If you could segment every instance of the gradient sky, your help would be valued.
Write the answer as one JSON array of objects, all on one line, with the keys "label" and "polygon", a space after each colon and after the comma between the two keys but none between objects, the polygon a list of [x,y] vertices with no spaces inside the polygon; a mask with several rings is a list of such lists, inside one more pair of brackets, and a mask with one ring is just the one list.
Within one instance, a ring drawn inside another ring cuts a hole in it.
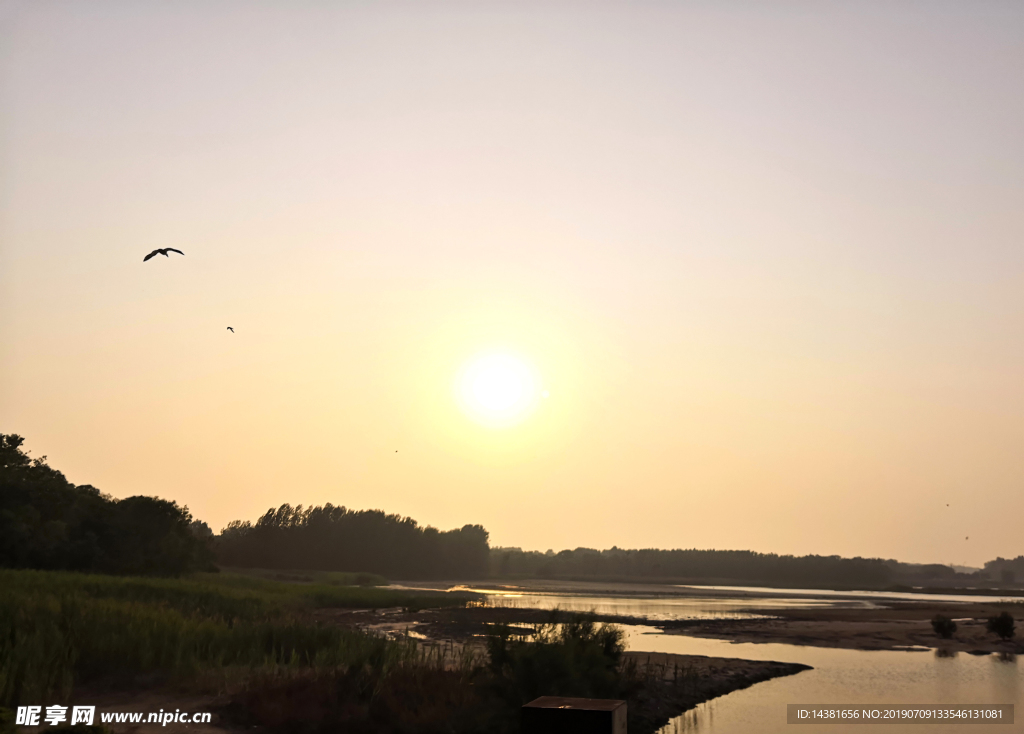
[{"label": "gradient sky", "polygon": [[[18,433],[74,482],[92,484],[117,497],[151,493],[186,505],[216,529],[285,502],[385,509],[443,528],[483,523],[495,544],[545,550],[579,546],[739,548],[769,552],[860,555],[971,564],[1024,553],[1024,8],[1021,2],[358,3],[106,2],[0,3],[0,431]],[[470,421],[453,398],[452,380],[467,358],[493,348],[525,356],[551,396],[521,425],[496,430]],[[187,256],[141,262],[150,249],[180,247]]]}]

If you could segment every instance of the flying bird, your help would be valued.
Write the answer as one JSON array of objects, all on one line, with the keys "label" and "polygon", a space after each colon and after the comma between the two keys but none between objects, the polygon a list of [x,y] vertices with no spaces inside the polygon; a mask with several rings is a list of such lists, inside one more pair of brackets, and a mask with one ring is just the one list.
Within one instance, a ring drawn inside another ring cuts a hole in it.
[{"label": "flying bird", "polygon": [[153,257],[158,254],[164,255],[165,257],[169,257],[168,252],[175,252],[184,255],[183,252],[174,248],[160,248],[153,251],[146,256],[144,258],[143,262],[147,261]]},{"label": "flying bird", "polygon": [[234,331],[233,327],[228,326],[227,329],[234,333]]}]

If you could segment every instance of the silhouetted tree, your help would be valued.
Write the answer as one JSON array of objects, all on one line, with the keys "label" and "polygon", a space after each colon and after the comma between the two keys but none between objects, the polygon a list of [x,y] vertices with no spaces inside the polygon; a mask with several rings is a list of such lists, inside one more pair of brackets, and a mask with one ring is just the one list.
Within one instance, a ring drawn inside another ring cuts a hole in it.
[{"label": "silhouetted tree", "polygon": [[957,629],[957,625],[955,621],[938,613],[931,621],[932,626],[935,633],[945,639],[951,638]]},{"label": "silhouetted tree", "polygon": [[0,434],[0,566],[4,567],[125,573],[173,575],[209,567],[213,558],[208,542],[196,537],[189,528],[192,518],[187,509],[169,501],[147,497],[132,497],[118,502],[90,485],[77,486],[67,481],[63,474],[47,465],[45,456],[32,460],[22,448],[24,440],[21,436]]},{"label": "silhouetted tree", "polygon": [[525,552],[518,548],[495,548],[491,554],[491,568],[494,575],[582,578],[595,577],[633,579],[662,579],[802,586],[880,588],[892,583],[892,571],[884,560],[876,559],[807,556],[799,557],[757,553],[752,551],[625,549],[614,548],[601,551],[585,547],[553,553]]},{"label": "silhouetted tree", "polygon": [[1015,625],[1013,616],[1008,611],[1004,611],[1000,614],[989,618],[986,624],[986,629],[990,632],[997,635],[1001,638],[1007,640],[1012,638],[1015,634]]},{"label": "silhouetted tree", "polygon": [[207,523],[200,520],[193,520],[190,524],[190,531],[197,537],[203,539],[211,539],[214,537],[214,533]]},{"label": "silhouetted tree", "polygon": [[991,579],[998,579],[1007,584],[1013,584],[1017,582],[1017,579],[1024,579],[1024,554],[1013,559],[1006,559],[999,557],[984,564],[984,571]]},{"label": "silhouetted tree", "polygon": [[219,562],[228,566],[369,572],[392,578],[478,578],[486,575],[489,557],[488,532],[480,525],[466,525],[459,529],[444,531],[431,527],[422,527],[413,519],[376,510],[355,511],[329,504],[307,508],[287,504],[269,510],[255,523],[232,521],[217,538],[216,546]]}]

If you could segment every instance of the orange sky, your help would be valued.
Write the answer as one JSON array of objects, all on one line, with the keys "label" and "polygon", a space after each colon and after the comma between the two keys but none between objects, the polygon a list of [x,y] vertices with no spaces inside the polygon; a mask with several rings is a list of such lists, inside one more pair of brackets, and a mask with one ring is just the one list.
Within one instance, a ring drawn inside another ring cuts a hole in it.
[{"label": "orange sky", "polygon": [[[284,502],[384,509],[444,528],[481,522],[496,544],[542,549],[580,546],[742,548],[975,564],[1024,553],[1024,206],[1024,5],[1011,2],[945,3],[611,3],[289,4],[112,2],[0,4],[0,431],[18,433],[74,482],[91,483],[118,497],[142,493],[176,499],[216,529]],[[504,428],[482,427],[460,409],[451,384],[468,359],[494,349],[523,356],[550,394],[521,424]],[[187,255],[141,263],[144,253],[169,245]]]}]

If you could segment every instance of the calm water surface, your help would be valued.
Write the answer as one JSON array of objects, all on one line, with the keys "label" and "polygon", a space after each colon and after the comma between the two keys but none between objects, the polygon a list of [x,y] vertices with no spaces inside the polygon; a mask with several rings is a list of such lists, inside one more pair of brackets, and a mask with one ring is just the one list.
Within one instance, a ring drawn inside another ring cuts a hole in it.
[{"label": "calm water surface", "polygon": [[661,634],[655,627],[625,626],[631,650],[688,654],[803,663],[815,669],[767,681],[707,702],[677,718],[662,730],[660,734],[809,734],[816,732],[875,734],[921,731],[978,732],[977,725],[948,724],[894,725],[819,725],[792,726],[786,723],[786,705],[791,703],[812,704],[907,704],[920,703],[961,704],[1010,703],[1015,705],[1015,726],[983,727],[979,732],[1024,731],[1021,715],[1024,710],[1024,678],[1017,658],[1001,658],[995,655],[975,656],[964,653],[948,658],[937,657],[934,651],[920,652],[862,651],[779,644],[732,643],[727,641]]},{"label": "calm water surface", "polygon": [[624,584],[603,584],[583,582],[562,582],[549,586],[527,582],[520,586],[511,585],[499,587],[477,586],[436,587],[436,590],[464,589],[485,595],[487,605],[497,606],[543,609],[559,608],[571,611],[593,611],[600,614],[634,616],[659,621],[675,619],[752,618],[771,614],[772,609],[817,608],[872,608],[898,601],[943,602],[962,603],[999,601],[999,596],[922,594],[909,592],[840,591],[821,589],[785,589],[761,587],[691,586],[663,586]]},{"label": "calm water surface", "polygon": [[766,616],[751,611],[753,607],[762,610],[801,608],[832,608],[836,606],[875,606],[870,602],[855,601],[835,603],[826,600],[769,598],[753,600],[716,597],[591,597],[577,594],[529,593],[496,593],[487,595],[487,603],[492,606],[544,609],[558,608],[564,610],[638,617],[655,621],[679,619],[754,618]]},{"label": "calm water surface", "polygon": [[538,609],[554,609],[636,617],[656,621],[688,619],[758,618],[770,614],[772,609],[815,608],[861,608],[879,606],[876,600],[839,597],[833,598],[815,598],[808,596],[786,596],[773,589],[773,596],[731,594],[716,590],[712,595],[703,595],[697,587],[664,587],[665,592],[630,591],[627,585],[621,585],[620,594],[592,594],[582,590],[547,590],[527,587],[517,588],[457,587],[485,595],[485,603],[490,606]]}]

